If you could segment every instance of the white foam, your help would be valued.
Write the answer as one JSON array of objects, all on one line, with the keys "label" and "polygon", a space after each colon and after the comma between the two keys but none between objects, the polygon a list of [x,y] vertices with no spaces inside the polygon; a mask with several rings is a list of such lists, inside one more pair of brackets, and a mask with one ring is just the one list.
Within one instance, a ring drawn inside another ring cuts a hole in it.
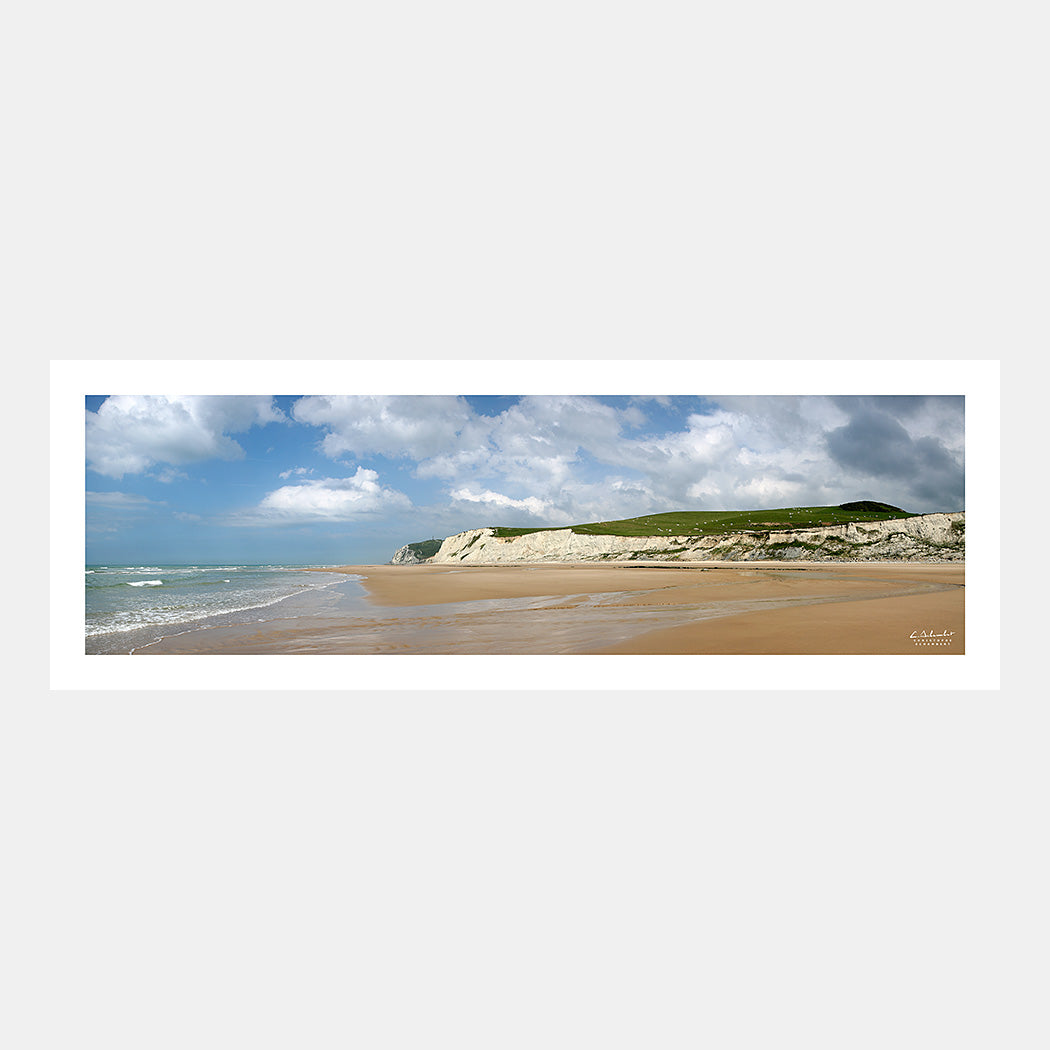
[{"label": "white foam", "polygon": [[127,582],[127,585],[132,587],[153,586],[161,586],[164,582],[160,580],[150,580],[146,581]]}]

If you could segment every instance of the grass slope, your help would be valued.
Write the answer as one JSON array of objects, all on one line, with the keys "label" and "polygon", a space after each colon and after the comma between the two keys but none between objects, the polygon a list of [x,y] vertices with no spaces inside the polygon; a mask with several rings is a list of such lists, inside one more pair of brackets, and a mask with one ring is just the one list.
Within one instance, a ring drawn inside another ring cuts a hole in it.
[{"label": "grass slope", "polygon": [[[889,505],[872,501],[859,501],[838,506],[806,507],[743,511],[680,511],[650,515],[614,521],[604,521],[568,526],[572,532],[583,535],[660,536],[714,535],[735,532],[759,532],[908,518],[915,515]],[[511,537],[551,530],[552,526],[541,528],[496,527],[493,533],[498,537]]]}]

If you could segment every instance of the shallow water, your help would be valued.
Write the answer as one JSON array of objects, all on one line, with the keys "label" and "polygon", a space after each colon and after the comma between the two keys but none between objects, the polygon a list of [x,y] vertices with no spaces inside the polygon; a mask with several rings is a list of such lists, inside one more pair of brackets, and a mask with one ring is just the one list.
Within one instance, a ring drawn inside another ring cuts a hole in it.
[{"label": "shallow water", "polygon": [[127,653],[159,639],[203,627],[258,622],[287,617],[357,599],[363,601],[364,592],[355,576],[302,570],[290,566],[224,565],[210,566],[154,565],[85,567],[85,652],[89,654]]}]

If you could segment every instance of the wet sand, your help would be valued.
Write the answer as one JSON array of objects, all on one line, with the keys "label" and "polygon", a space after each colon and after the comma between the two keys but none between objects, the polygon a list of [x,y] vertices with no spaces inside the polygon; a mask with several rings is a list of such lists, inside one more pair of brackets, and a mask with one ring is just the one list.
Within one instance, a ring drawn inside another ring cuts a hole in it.
[{"label": "wet sand", "polygon": [[361,577],[367,598],[313,615],[195,631],[169,638],[136,651],[145,655],[169,653],[462,654],[876,654],[961,655],[964,651],[964,566],[959,563],[704,563],[690,565],[628,564],[348,566],[323,570]]}]

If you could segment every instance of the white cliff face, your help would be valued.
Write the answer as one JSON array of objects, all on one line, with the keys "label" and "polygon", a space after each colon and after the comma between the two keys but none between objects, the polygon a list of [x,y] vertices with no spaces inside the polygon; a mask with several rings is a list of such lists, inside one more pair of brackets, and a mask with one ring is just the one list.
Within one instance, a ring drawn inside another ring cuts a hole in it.
[{"label": "white cliff face", "polygon": [[491,528],[471,530],[446,538],[431,561],[435,563],[492,564],[534,562],[638,561],[649,560],[673,562],[759,560],[844,561],[904,560],[934,562],[964,561],[965,553],[965,513],[920,515],[912,518],[813,528],[742,532],[708,536],[672,536],[630,537],[578,535],[568,529],[550,530],[509,538],[497,538]]},{"label": "white cliff face", "polygon": [[394,554],[389,564],[394,565],[419,564],[424,559],[420,559],[410,546],[405,545]]}]

